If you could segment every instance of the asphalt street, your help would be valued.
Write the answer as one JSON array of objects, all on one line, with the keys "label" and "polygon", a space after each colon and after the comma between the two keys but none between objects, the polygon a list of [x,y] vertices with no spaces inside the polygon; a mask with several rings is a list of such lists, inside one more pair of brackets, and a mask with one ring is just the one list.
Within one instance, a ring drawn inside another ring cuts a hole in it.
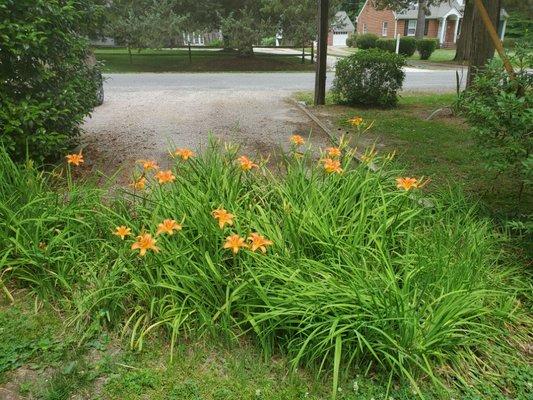
[{"label": "asphalt street", "polygon": [[[314,73],[304,72],[287,72],[285,73],[140,73],[109,74],[105,76],[106,80],[105,88],[107,92],[126,91],[175,90],[207,91],[226,90],[267,91],[271,90],[289,92],[314,90]],[[413,91],[453,91],[456,87],[456,70],[451,69],[441,70],[428,70],[407,68],[404,90]],[[330,87],[335,74],[332,72],[327,74],[327,83]],[[466,78],[466,72],[458,68],[460,77]]]}]

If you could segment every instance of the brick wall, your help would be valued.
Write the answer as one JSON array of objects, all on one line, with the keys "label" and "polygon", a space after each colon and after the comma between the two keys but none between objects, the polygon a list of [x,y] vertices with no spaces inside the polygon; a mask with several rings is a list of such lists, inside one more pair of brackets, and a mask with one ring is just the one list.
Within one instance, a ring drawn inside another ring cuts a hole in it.
[{"label": "brick wall", "polygon": [[371,2],[367,2],[360,15],[359,16],[357,24],[357,34],[364,34],[364,27],[366,23],[368,33],[372,33],[382,37],[382,22],[388,22],[388,31],[386,37],[393,38],[395,30],[395,21],[393,12],[390,10],[377,10],[372,6]]},{"label": "brick wall", "polygon": [[[388,22],[388,31],[386,37],[393,38],[395,33],[395,27],[396,21],[394,17],[394,13],[390,10],[376,10],[372,5],[370,1],[368,1],[359,16],[357,23],[357,34],[363,34],[365,25],[366,23],[367,31],[368,33],[372,33],[382,38],[382,26],[383,22]],[[439,19],[428,19],[428,29],[426,37],[434,38],[438,38]],[[401,19],[397,21],[397,33],[404,37],[405,30],[405,26],[409,21]]]},{"label": "brick wall", "polygon": [[429,21],[427,37],[433,38],[437,38],[438,36],[439,20],[435,19],[431,19],[427,21]]}]

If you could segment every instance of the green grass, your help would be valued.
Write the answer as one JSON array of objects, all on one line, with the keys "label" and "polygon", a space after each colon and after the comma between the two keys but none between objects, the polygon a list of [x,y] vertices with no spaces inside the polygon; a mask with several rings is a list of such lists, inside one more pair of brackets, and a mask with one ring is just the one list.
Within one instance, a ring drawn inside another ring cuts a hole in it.
[{"label": "green grass", "polygon": [[[388,110],[377,110],[334,105],[329,95],[326,108],[343,130],[349,129],[348,119],[356,115],[362,116],[365,120],[374,122],[373,128],[364,139],[366,146],[376,143],[381,153],[396,151],[398,164],[406,166],[412,175],[430,177],[433,181],[429,188],[436,190],[450,187],[460,187],[465,193],[469,194],[474,202],[478,201],[490,211],[492,215],[503,219],[525,213],[533,209],[533,194],[528,191],[518,202],[519,180],[511,175],[499,176],[487,171],[481,154],[478,150],[468,126],[460,118],[452,116],[434,118],[431,122],[425,120],[434,110],[452,105],[456,98],[455,94],[406,94],[401,96],[398,108]],[[313,100],[308,93],[301,93],[296,97],[309,103]]]},{"label": "green grass", "polygon": [[[395,178],[402,174],[385,159],[377,159],[377,174],[352,161],[350,144],[343,145],[342,174],[327,175],[310,149],[301,157],[292,151],[285,155],[275,175],[264,167],[243,173],[236,162],[239,148],[212,143],[206,151],[186,162],[176,160],[173,170],[177,182],[160,186],[148,172],[149,186],[145,192],[120,191],[111,199],[107,188],[96,188],[89,182],[72,180],[70,170],[41,173],[30,164],[16,166],[0,151],[0,266],[4,282],[29,288],[38,298],[56,302],[67,315],[70,325],[83,333],[77,342],[85,343],[105,329],[122,334],[134,350],[155,352],[154,337],[162,339],[165,356],[172,356],[172,363],[183,359],[182,350],[201,337],[239,347],[243,340],[250,344],[254,360],[284,359],[283,370],[290,376],[303,369],[314,382],[324,382],[315,396],[321,398],[325,389],[341,398],[355,397],[337,389],[360,376],[363,382],[375,381],[383,395],[413,396],[413,391],[440,398],[456,393],[480,395],[488,390],[496,396],[504,389],[518,395],[524,391],[523,380],[513,380],[513,368],[520,370],[526,361],[520,349],[532,320],[521,304],[529,304],[530,285],[504,250],[505,238],[457,193],[402,192],[396,188]],[[217,377],[171,379],[157,356],[155,365],[136,364],[109,382],[110,398],[124,392],[132,398],[164,396],[160,388],[180,383],[177,393],[190,393],[189,397],[231,398],[231,391],[253,397],[257,389],[264,390],[265,398],[299,398],[312,388],[298,380],[295,386],[279,386],[277,375],[270,385],[263,380],[265,370],[255,370],[237,353],[237,367],[247,372],[246,378],[235,377],[224,395],[211,392],[221,383]],[[131,228],[135,236],[145,231],[154,235],[158,224],[168,217],[183,222],[183,230],[173,235],[157,236],[158,253],[151,251],[142,259],[132,249],[133,237],[122,240],[111,233],[120,224]],[[257,231],[273,242],[266,254],[243,250],[236,254],[222,248],[229,234],[238,234],[244,238]],[[235,215],[234,225],[220,229],[211,212],[221,206]],[[91,380],[82,364],[72,364],[78,381]],[[71,381],[58,376],[56,386],[59,394],[70,391]],[[435,207],[420,207],[419,200],[428,196]],[[187,361],[187,370],[194,370],[194,359]]]},{"label": "green grass", "polygon": [[193,50],[191,63],[187,50],[144,50],[140,52],[134,51],[131,63],[126,49],[96,49],[95,54],[98,60],[104,64],[103,71],[108,73],[125,72],[215,72],[238,71],[244,72],[293,71],[314,71],[314,65],[307,61],[303,64],[297,56],[263,54],[258,53],[251,57],[241,58],[235,53],[222,50]]}]

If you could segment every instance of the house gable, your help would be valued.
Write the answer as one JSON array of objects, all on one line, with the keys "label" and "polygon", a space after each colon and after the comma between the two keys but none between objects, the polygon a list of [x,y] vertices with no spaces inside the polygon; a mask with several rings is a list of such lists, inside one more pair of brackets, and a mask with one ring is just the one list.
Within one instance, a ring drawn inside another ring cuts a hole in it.
[{"label": "house gable", "polygon": [[382,37],[387,37],[391,38],[395,36],[396,22],[393,11],[389,10],[377,10],[373,5],[371,1],[367,0],[363,6],[357,18],[357,34],[372,33]]}]

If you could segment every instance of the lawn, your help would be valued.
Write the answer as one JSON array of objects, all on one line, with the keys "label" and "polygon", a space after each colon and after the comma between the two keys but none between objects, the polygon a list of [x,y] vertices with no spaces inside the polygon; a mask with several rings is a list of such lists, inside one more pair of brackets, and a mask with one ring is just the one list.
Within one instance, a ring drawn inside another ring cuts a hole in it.
[{"label": "lawn", "polygon": [[246,72],[293,71],[313,71],[315,66],[307,60],[303,65],[297,56],[265,54],[258,53],[251,57],[240,57],[236,53],[217,49],[195,50],[191,51],[191,60],[189,60],[189,54],[186,49],[174,50],[144,50],[140,52],[134,51],[131,63],[127,50],[123,49],[96,49],[95,54],[98,60],[103,63],[103,71],[108,73],[127,72],[218,72],[235,71]]},{"label": "lawn", "polygon": [[[46,303],[35,303],[33,296],[25,291],[15,291],[16,304],[11,305],[0,299],[0,333],[3,339],[0,343],[0,398],[26,398],[42,400],[76,399],[123,400],[140,400],[148,398],[159,400],[324,400],[330,399],[330,386],[326,379],[315,380],[305,369],[288,375],[290,367],[286,359],[278,357],[265,361],[253,345],[242,340],[239,346],[209,339],[184,340],[177,346],[173,360],[169,360],[168,342],[164,336],[153,336],[147,342],[144,351],[130,350],[128,343],[112,332],[91,330],[90,336],[71,326],[65,329],[64,316]],[[358,400],[387,399],[387,382],[374,377],[355,375],[339,383],[338,400]],[[532,378],[533,371],[526,364],[511,371],[510,375],[524,395],[517,399],[526,399],[528,383]],[[388,399],[415,400],[419,398],[408,385],[397,385],[388,394]],[[423,393],[428,400],[439,400],[448,397],[442,392],[424,386]],[[482,400],[473,393],[465,395],[457,391],[455,399]],[[488,396],[499,396],[488,384],[485,389]]]},{"label": "lawn", "polygon": [[[334,121],[341,130],[349,130],[348,119],[355,115],[360,115],[367,121],[374,121],[373,129],[363,138],[366,146],[370,146],[375,143],[381,153],[396,151],[397,155],[396,159],[398,166],[404,166],[412,175],[429,177],[433,180],[429,188],[435,190],[451,188],[462,190],[470,196],[473,202],[478,202],[489,210],[491,215],[504,219],[533,211],[533,193],[528,192],[522,195],[521,201],[518,201],[519,187],[517,179],[512,176],[501,176],[487,171],[480,153],[477,149],[468,127],[461,118],[451,115],[451,110],[445,110],[444,115],[438,116],[430,121],[426,120],[433,111],[451,106],[456,98],[456,94],[416,94],[404,93],[397,108],[388,110],[381,110],[339,106],[333,104],[329,97],[327,106],[314,110],[319,114]],[[301,93],[296,96],[311,105],[313,99],[309,93]]]}]

